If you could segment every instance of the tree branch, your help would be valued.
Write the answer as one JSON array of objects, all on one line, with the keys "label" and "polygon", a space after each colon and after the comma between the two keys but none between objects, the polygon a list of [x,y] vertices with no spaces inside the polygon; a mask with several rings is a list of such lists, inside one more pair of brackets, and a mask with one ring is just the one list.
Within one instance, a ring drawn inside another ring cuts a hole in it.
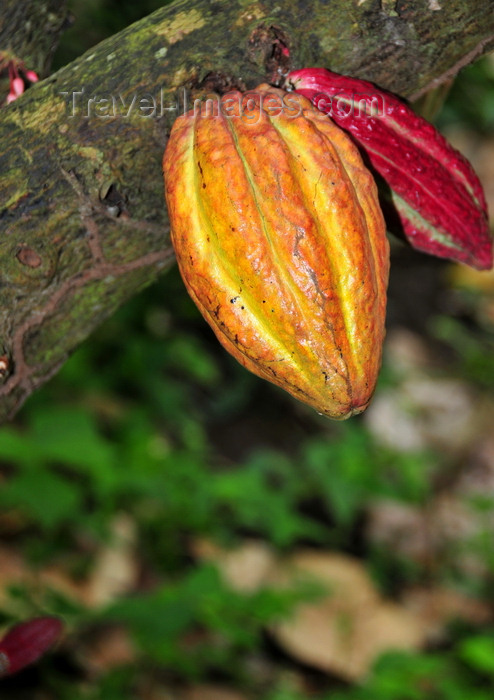
[{"label": "tree branch", "polygon": [[33,87],[13,104],[0,110],[0,219],[3,231],[0,247],[0,355],[0,420],[12,415],[35,388],[48,379],[86,336],[125,301],[167,269],[172,261],[163,193],[161,158],[171,124],[183,109],[184,87],[190,101],[211,89],[250,88],[263,81],[280,84],[287,70],[304,66],[324,66],[373,81],[407,97],[442,79],[476,53],[494,47],[494,13],[490,0],[423,0],[412,3],[407,0],[317,0],[301,3],[290,0],[247,2],[243,0],[178,0],[92,49],[79,59]]},{"label": "tree branch", "polygon": [[0,51],[22,62],[27,69],[33,70],[41,77],[45,77],[48,73],[53,55],[57,47],[60,35],[68,23],[66,0],[2,0],[0,16]]}]

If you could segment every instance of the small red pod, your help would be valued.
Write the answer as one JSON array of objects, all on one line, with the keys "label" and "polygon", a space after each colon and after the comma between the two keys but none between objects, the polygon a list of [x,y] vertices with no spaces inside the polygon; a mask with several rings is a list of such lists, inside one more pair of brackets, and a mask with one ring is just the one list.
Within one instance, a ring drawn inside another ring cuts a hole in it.
[{"label": "small red pod", "polygon": [[63,623],[59,618],[50,616],[35,618],[19,624],[10,629],[0,642],[0,677],[13,674],[30,664],[38,660],[61,636],[63,629]]},{"label": "small red pod", "polygon": [[426,253],[459,261],[481,270],[490,269],[493,263],[492,238],[489,230],[486,201],[481,183],[468,160],[448,143],[435,127],[417,114],[399,98],[369,82],[318,68],[308,68],[290,72],[286,79],[297,92],[310,99],[315,107],[329,116],[339,127],[348,132],[365,157],[370,167],[382,177],[387,187],[380,192],[383,211],[389,220],[398,219],[397,223],[412,246]]}]

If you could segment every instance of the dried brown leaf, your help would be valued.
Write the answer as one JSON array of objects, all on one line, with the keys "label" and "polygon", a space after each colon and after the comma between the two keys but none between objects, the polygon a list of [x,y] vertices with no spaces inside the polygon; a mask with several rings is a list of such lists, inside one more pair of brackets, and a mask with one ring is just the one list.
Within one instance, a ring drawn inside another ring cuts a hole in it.
[{"label": "dried brown leaf", "polygon": [[275,556],[271,548],[266,543],[255,540],[247,540],[240,546],[234,549],[224,549],[209,540],[195,540],[193,547],[194,554],[201,559],[212,561],[216,564],[226,582],[235,590],[248,593],[258,590],[264,583],[275,561]]},{"label": "dried brown leaf", "polygon": [[303,577],[312,579],[328,588],[328,594],[315,602],[302,604],[298,606],[292,618],[273,627],[272,632],[278,642],[291,654],[303,662],[351,681],[364,677],[379,654],[387,649],[418,649],[424,641],[424,634],[412,615],[402,607],[382,600],[364,567],[358,560],[344,555],[319,552],[303,552],[294,556],[272,576],[272,582],[281,585],[292,585]]}]

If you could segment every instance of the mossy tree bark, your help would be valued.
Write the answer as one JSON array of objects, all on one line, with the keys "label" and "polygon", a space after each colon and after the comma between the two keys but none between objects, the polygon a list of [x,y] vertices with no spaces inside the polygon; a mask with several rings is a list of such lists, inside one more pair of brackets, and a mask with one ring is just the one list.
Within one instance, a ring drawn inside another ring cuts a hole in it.
[{"label": "mossy tree bark", "polygon": [[33,70],[41,77],[45,77],[48,73],[53,55],[58,43],[60,33],[69,25],[66,0],[0,0],[0,62],[3,56],[22,62],[26,69]]},{"label": "mossy tree bark", "polygon": [[322,66],[371,80],[410,99],[452,77],[461,67],[494,46],[494,11],[491,0],[307,0],[261,0],[178,0],[93,48],[85,55],[27,91],[19,100],[0,110],[0,220],[3,228],[0,243],[0,375],[0,420],[12,415],[31,391],[50,377],[83,339],[129,297],[151,282],[172,263],[163,196],[161,157],[172,122],[184,108],[184,94],[191,100],[210,90],[246,89],[266,80],[279,86],[288,70],[305,66]]}]

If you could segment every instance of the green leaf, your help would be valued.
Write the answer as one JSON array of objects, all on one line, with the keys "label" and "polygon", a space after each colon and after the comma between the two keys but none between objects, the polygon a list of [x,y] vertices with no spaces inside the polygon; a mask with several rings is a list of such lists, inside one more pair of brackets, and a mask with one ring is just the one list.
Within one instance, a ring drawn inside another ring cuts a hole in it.
[{"label": "green leaf", "polygon": [[20,474],[10,480],[0,493],[0,503],[8,507],[20,508],[31,519],[40,524],[43,528],[50,529],[79,517],[82,507],[82,496],[76,483],[72,483],[48,470],[39,469]]},{"label": "green leaf", "polygon": [[493,636],[477,636],[471,637],[465,640],[459,645],[458,650],[459,657],[472,668],[479,672],[487,674],[494,677],[494,633]]},{"label": "green leaf", "polygon": [[34,448],[29,434],[23,434],[19,431],[9,426],[5,426],[0,429],[0,459],[7,462],[7,460],[20,465],[31,465],[39,461],[37,452]]},{"label": "green leaf", "polygon": [[112,488],[118,478],[117,460],[115,447],[98,432],[93,416],[84,410],[76,408],[50,407],[50,409],[38,412],[32,418],[31,439],[38,455],[48,462],[55,462],[69,466],[76,467],[81,471],[90,475],[101,489],[107,490]]}]

